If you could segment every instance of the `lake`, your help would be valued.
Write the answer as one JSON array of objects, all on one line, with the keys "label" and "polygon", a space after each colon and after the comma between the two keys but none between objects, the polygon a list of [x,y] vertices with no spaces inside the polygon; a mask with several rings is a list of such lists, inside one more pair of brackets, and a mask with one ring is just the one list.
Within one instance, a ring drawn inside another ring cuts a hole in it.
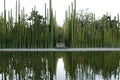
[{"label": "lake", "polygon": [[119,75],[120,77],[120,52],[70,52],[72,53],[68,52],[0,52],[0,80],[120,80]]}]

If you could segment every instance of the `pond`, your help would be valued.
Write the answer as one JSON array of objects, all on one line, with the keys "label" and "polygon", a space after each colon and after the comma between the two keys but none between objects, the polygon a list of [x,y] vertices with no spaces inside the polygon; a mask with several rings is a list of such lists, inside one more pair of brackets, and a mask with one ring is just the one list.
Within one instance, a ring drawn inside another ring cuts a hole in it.
[{"label": "pond", "polygon": [[65,53],[61,52],[55,52],[51,53],[43,52],[1,52],[0,55],[0,80],[120,80],[119,75],[120,77],[120,52],[70,52]]}]

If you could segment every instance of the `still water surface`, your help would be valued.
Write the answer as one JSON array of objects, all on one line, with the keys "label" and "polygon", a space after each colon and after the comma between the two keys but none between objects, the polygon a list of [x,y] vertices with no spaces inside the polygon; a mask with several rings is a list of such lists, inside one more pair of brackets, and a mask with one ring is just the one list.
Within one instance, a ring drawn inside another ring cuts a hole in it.
[{"label": "still water surface", "polygon": [[53,53],[31,52],[21,52],[23,53],[17,52],[1,52],[0,55],[0,80],[120,80],[120,52],[85,52],[59,53],[60,52]]}]

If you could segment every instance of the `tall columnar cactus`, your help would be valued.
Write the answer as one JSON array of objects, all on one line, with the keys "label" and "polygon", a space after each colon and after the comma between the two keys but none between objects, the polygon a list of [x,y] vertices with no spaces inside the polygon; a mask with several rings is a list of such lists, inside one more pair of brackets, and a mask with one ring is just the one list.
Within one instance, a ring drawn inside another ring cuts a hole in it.
[{"label": "tall columnar cactus", "polygon": [[54,25],[52,26],[54,26],[53,31],[53,37],[54,43],[53,45],[55,48],[56,44],[57,40],[56,42],[57,36],[57,31],[56,33],[57,29],[57,28],[56,24],[57,26],[56,19],[56,12],[55,10],[54,20],[53,21]]},{"label": "tall columnar cactus", "polygon": [[12,30],[13,26],[13,20],[12,9],[10,11],[11,20],[10,18],[10,27]]},{"label": "tall columnar cactus", "polygon": [[118,17],[117,22],[117,46],[118,48],[120,43],[119,42],[119,34],[120,36],[119,32],[119,28],[120,24],[119,19],[119,14],[117,14],[117,19]]},{"label": "tall columnar cactus", "polygon": [[49,0],[49,4],[50,8],[49,6],[50,10],[50,13],[49,11],[50,17],[50,27],[49,25],[50,29],[51,36],[50,34],[51,38],[51,42],[49,43],[51,43],[51,47],[53,47],[53,24],[52,26],[53,22],[52,24],[53,18],[53,14],[52,10],[53,12],[52,7],[52,2],[53,1]]},{"label": "tall columnar cactus", "polygon": [[18,42],[19,40],[18,44],[19,43],[18,47],[21,48],[21,33],[20,20],[20,0],[18,2],[18,25],[19,29],[18,27],[19,33],[19,39]]},{"label": "tall columnar cactus", "polygon": [[46,19],[47,17],[46,22],[47,26],[49,23],[49,9],[47,7],[46,14]]},{"label": "tall columnar cactus", "polygon": [[69,13],[68,26],[68,35],[69,33],[68,38],[69,42],[68,40],[68,45],[70,48],[71,42],[71,15],[70,11],[71,13],[70,6],[69,4],[69,11],[68,9]]},{"label": "tall columnar cactus", "polygon": [[24,24],[25,25],[25,8],[23,6],[23,11],[22,9],[23,12],[23,16],[22,14],[23,17],[24,22],[23,20]]},{"label": "tall columnar cactus", "polygon": [[6,0],[4,0],[4,30],[3,30],[5,34],[4,40],[5,38],[4,43],[4,47],[7,47],[6,41],[7,39],[6,38],[7,32],[6,19]]},{"label": "tall columnar cactus", "polygon": [[73,16],[74,12],[73,7],[73,1],[71,4],[71,33],[72,31],[71,37],[72,35],[71,41],[72,45],[71,43],[71,47],[74,47],[73,43],[74,45],[74,40],[73,37],[74,39],[73,34],[75,33],[73,33],[74,21],[73,23],[74,19],[74,14]]},{"label": "tall columnar cactus", "polygon": [[50,27],[51,29],[52,19],[52,5],[51,0],[49,0],[49,9],[50,13],[49,11],[50,17]]},{"label": "tall columnar cactus", "polygon": [[71,19],[70,8],[70,4],[69,6],[69,10],[68,8],[69,16],[69,21]]},{"label": "tall columnar cactus", "polygon": [[47,43],[47,47],[50,47],[50,40],[49,42],[50,38],[50,33],[49,35],[50,31],[49,33],[49,27],[51,26],[48,25],[49,23],[49,9],[47,7]]},{"label": "tall columnar cactus", "polygon": [[44,45],[46,49],[47,46],[47,37],[46,39],[47,33],[47,27],[46,23],[47,15],[46,16],[47,12],[46,3],[45,4],[45,17],[44,22],[46,29],[45,27],[44,34],[45,34],[44,37],[45,38]]},{"label": "tall columnar cactus", "polygon": [[65,18],[63,26],[63,30],[65,35],[64,36],[64,40],[66,47],[68,44],[68,40],[67,42],[68,38],[68,17],[69,19],[68,14],[69,16],[68,8],[65,13]]},{"label": "tall columnar cactus", "polygon": [[4,22],[5,34],[6,32],[6,0],[4,0]]},{"label": "tall columnar cactus", "polygon": [[9,30],[10,28],[10,11],[8,11],[8,19],[7,26]]},{"label": "tall columnar cactus", "polygon": [[47,15],[47,11],[46,2],[45,4],[45,26],[46,24]]},{"label": "tall columnar cactus", "polygon": [[18,24],[20,28],[20,0],[18,2]]},{"label": "tall columnar cactus", "polygon": [[17,23],[17,0],[16,1],[16,14],[15,12],[16,16],[15,14],[16,18],[15,16],[16,20]]},{"label": "tall columnar cactus", "polygon": [[77,46],[76,42],[77,42],[76,36],[75,38],[76,32],[76,0],[74,0],[74,23],[73,32],[73,36],[74,46],[74,48],[76,44]]}]

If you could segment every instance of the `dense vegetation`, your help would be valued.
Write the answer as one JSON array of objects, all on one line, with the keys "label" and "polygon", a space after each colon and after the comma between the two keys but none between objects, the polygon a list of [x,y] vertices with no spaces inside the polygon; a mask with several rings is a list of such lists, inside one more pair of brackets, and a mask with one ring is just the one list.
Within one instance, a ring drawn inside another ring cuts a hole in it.
[{"label": "dense vegetation", "polygon": [[35,6],[32,10],[30,14],[30,16],[26,16],[24,8],[24,6],[22,10],[20,10],[20,0],[18,1],[16,0],[16,16],[15,20],[13,19],[12,10],[8,11],[8,19],[6,16],[6,1],[4,0],[4,16],[2,11],[0,18],[0,48],[41,48],[54,47],[56,42],[56,34],[55,34],[57,30],[56,25],[57,27],[56,18],[56,14],[54,17],[53,13],[51,0],[49,2],[49,6],[50,4],[49,10],[46,6],[46,3],[45,6],[45,15],[44,17],[37,12],[39,11],[36,11]]},{"label": "dense vegetation", "polygon": [[112,15],[105,14],[107,15],[103,15],[103,17],[99,19],[97,19],[95,18],[95,14],[91,12],[88,12],[87,8],[86,10],[81,10],[77,12],[76,11],[76,0],[74,0],[74,7],[72,2],[71,7],[71,9],[69,5],[69,9],[66,12],[64,24],[63,28],[64,32],[64,39],[67,46],[72,47],[120,47],[120,40],[119,36],[120,34],[119,29],[120,25],[118,24],[120,24],[119,19],[119,13],[116,18],[116,15],[112,21],[111,16]]},{"label": "dense vegetation", "polygon": [[51,0],[49,0],[49,10],[46,6],[46,3],[45,6],[45,15],[44,17],[38,13],[38,12],[35,7],[32,10],[29,17],[26,13],[25,15],[25,9],[20,9],[20,0],[16,1],[16,14],[15,21],[12,13],[13,13],[12,8],[9,12],[8,10],[8,17],[6,17],[6,0],[4,0],[4,12],[1,13],[0,18],[0,48],[46,48],[55,47],[57,41],[63,41],[67,47],[120,47],[120,40],[119,36],[120,34],[119,29],[120,25],[119,20],[119,14],[113,19],[111,19],[111,15],[105,14],[102,18],[98,19],[95,18],[95,14],[86,10],[82,11],[76,11],[76,0],[74,0],[74,4],[72,3],[68,10],[66,12],[65,19],[64,23],[63,28],[58,27],[57,25],[56,16],[56,12],[54,16],[53,13],[52,3]]}]

